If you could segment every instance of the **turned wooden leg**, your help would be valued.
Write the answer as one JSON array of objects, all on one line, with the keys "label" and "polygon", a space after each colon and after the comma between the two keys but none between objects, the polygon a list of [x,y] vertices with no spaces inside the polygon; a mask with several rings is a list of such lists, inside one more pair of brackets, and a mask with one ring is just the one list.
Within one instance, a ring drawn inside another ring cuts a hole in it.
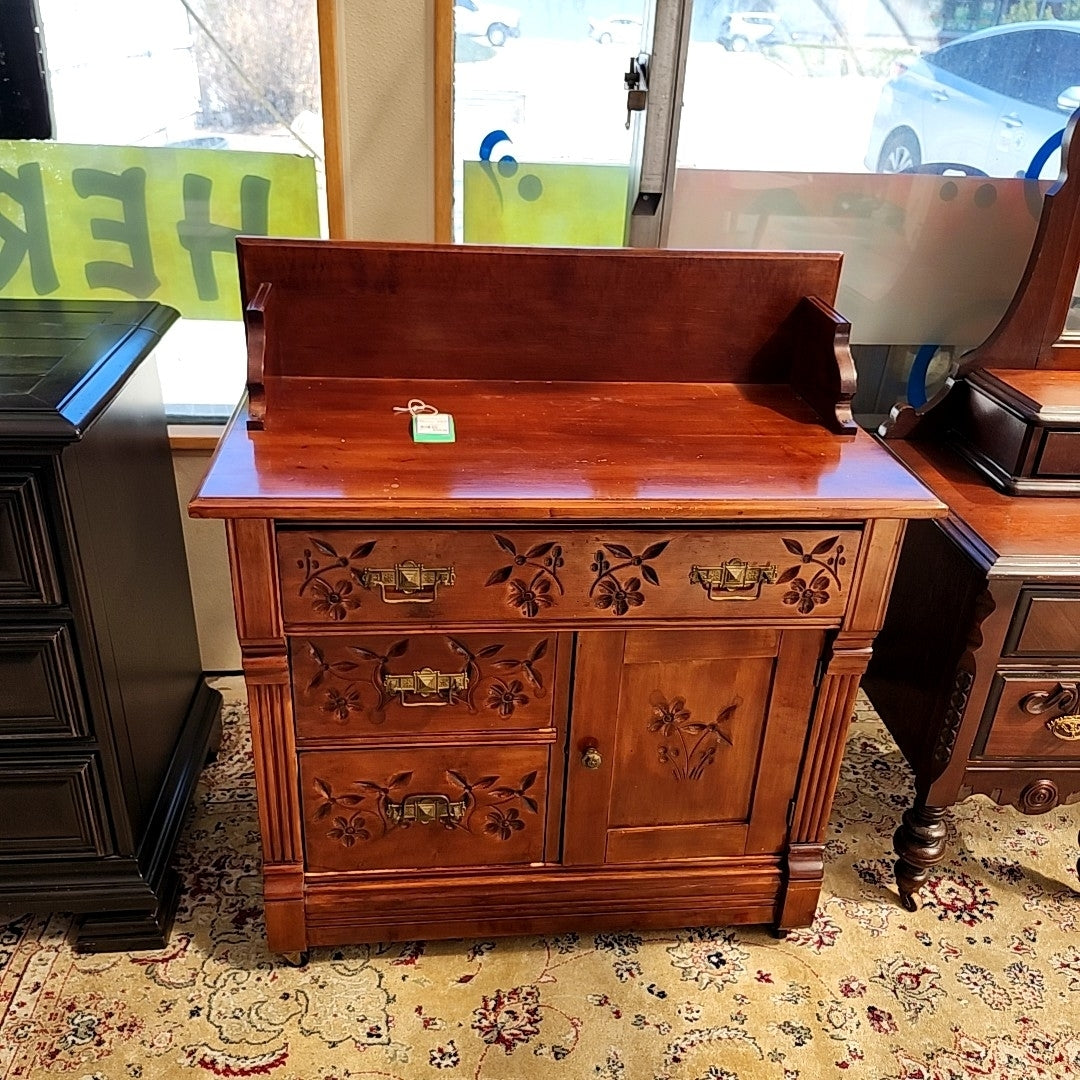
[{"label": "turned wooden leg", "polygon": [[894,834],[894,850],[898,857],[894,865],[895,878],[898,886],[901,904],[908,911],[918,910],[914,895],[926,882],[931,868],[944,859],[947,828],[944,822],[945,807],[928,806],[920,800],[903,815],[902,822]]}]

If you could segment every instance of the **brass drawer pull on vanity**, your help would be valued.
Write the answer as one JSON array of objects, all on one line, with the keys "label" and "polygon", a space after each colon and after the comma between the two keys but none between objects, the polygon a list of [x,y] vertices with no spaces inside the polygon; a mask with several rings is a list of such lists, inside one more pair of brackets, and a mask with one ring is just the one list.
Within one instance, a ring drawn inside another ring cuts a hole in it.
[{"label": "brass drawer pull on vanity", "polygon": [[425,825],[430,824],[441,824],[448,829],[456,827],[463,819],[466,811],[466,802],[462,800],[452,802],[447,796],[441,794],[417,795],[408,796],[398,803],[388,802],[386,807],[387,817],[391,824],[406,827],[413,824]]},{"label": "brass drawer pull on vanity", "polygon": [[1057,738],[1067,741],[1080,741],[1080,714],[1059,717],[1048,720],[1046,724],[1047,729]]},{"label": "brass drawer pull on vanity", "polygon": [[[432,603],[436,598],[438,585],[453,586],[455,578],[454,567],[428,568],[411,560],[407,560],[390,569],[364,569],[359,572],[359,582],[362,587],[369,589],[376,587],[380,589],[382,601],[389,604],[398,603]],[[387,596],[387,589],[404,595],[400,597]]]},{"label": "brass drawer pull on vanity", "polygon": [[[1071,709],[1075,709],[1080,701],[1080,687],[1075,683],[1060,683],[1052,690],[1035,692],[1027,695],[1020,701],[1020,707],[1026,712],[1032,715],[1038,715],[1050,711],[1066,712]],[[1067,741],[1080,741],[1080,714],[1054,716],[1046,721],[1046,727],[1055,737]]]},{"label": "brass drawer pull on vanity", "polygon": [[731,559],[717,567],[705,567],[694,565],[690,568],[689,577],[691,584],[704,587],[708,600],[720,602],[728,600],[750,601],[759,599],[763,584],[776,584],[778,573],[776,564],[757,563],[751,564],[739,559]]},{"label": "brass drawer pull on vanity", "polygon": [[[424,668],[407,675],[386,675],[383,679],[383,685],[390,694],[401,694],[400,704],[405,707],[446,706],[454,703],[455,692],[467,690],[468,684],[468,676],[466,672],[443,673],[429,668]],[[414,701],[405,700],[409,694],[436,700]]]}]

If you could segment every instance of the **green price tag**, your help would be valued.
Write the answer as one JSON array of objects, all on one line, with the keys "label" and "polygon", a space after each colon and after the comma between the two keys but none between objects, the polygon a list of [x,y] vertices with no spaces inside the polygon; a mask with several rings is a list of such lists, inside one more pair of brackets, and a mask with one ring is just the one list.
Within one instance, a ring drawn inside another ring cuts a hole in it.
[{"label": "green price tag", "polygon": [[421,413],[412,415],[412,433],[413,441],[419,443],[451,443],[455,441],[455,431],[453,418],[451,414],[436,413]]}]

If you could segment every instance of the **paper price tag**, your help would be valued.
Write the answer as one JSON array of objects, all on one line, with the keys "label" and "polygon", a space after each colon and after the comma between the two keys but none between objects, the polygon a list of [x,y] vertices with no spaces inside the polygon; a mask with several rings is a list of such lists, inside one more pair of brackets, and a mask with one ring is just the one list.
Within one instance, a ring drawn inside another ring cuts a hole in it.
[{"label": "paper price tag", "polygon": [[414,442],[443,443],[451,443],[455,441],[455,432],[452,414],[434,413],[420,413],[412,415],[412,435]]}]

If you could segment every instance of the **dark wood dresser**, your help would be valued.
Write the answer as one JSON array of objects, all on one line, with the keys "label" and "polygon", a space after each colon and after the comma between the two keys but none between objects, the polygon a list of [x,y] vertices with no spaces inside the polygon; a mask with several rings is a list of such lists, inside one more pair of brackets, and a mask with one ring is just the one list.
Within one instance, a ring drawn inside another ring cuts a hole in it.
[{"label": "dark wood dresser", "polygon": [[170,863],[198,772],[216,739],[221,701],[202,679],[176,490],[156,369],[151,353],[177,313],[154,303],[120,302],[4,301],[0,303],[0,909],[10,912],[52,910],[82,913],[76,942],[84,951],[159,947],[165,944],[177,902],[178,878]]},{"label": "dark wood dresser", "polygon": [[[813,918],[823,875],[823,842],[853,701],[881,619],[906,522],[945,509],[849,417],[854,378],[843,321],[832,309],[840,256],[412,247],[301,241],[240,241],[249,348],[249,397],[225,435],[191,512],[226,518],[256,758],[269,946],[285,953],[350,941],[729,923],[806,926]],[[454,416],[456,443],[412,442],[408,401],[419,398]]]},{"label": "dark wood dresser", "polygon": [[948,518],[909,531],[883,630],[865,682],[869,697],[914,769],[917,796],[895,835],[896,876],[902,903],[913,911],[917,892],[946,853],[946,809],[957,800],[978,792],[1030,814],[1044,813],[1080,794],[1080,498],[1080,336],[1074,322],[1080,253],[1080,138],[1076,138],[1078,111],[1068,125],[1063,143],[1064,173],[1046,195],[1032,252],[1009,308],[984,343],[964,356],[941,388],[918,408],[900,402],[880,431],[891,451],[950,508]]}]

